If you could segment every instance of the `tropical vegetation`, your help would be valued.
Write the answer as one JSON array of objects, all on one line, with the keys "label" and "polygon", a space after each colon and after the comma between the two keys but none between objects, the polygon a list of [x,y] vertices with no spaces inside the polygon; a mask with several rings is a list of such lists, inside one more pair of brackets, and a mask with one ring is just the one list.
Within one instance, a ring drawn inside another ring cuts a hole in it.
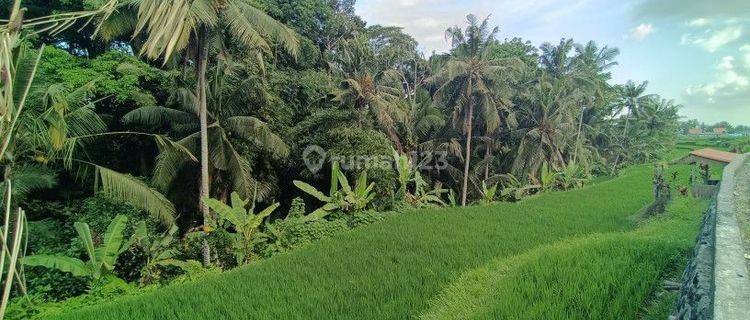
[{"label": "tropical vegetation", "polygon": [[[648,92],[648,82],[615,84],[610,71],[617,64],[618,48],[567,39],[538,46],[519,38],[500,39],[500,31],[486,19],[468,14],[466,24],[446,29],[450,51],[424,56],[416,40],[396,26],[369,25],[354,13],[354,1],[292,0],[68,0],[64,1],[0,0],[0,158],[4,216],[1,234],[0,274],[4,279],[0,319],[44,317],[79,318],[172,317],[294,317],[301,313],[322,318],[405,318],[426,310],[457,273],[492,262],[531,265],[540,258],[532,254],[518,261],[505,261],[530,249],[552,247],[559,240],[596,233],[631,230],[628,218],[651,201],[650,163],[697,146],[676,143],[679,131],[698,124],[679,122],[679,104]],[[685,252],[686,243],[662,245],[659,237],[629,241],[642,235],[638,229],[622,236],[602,237],[591,259],[608,246],[627,242],[633,252],[658,259],[658,271],[674,264],[668,256]],[[647,268],[626,254],[610,266]],[[651,290],[641,288],[622,308],[635,308]],[[133,299],[69,313],[126,295]],[[653,285],[658,273],[632,286]],[[749,148],[738,139],[723,148]],[[651,251],[637,251],[652,241],[659,245]]]}]

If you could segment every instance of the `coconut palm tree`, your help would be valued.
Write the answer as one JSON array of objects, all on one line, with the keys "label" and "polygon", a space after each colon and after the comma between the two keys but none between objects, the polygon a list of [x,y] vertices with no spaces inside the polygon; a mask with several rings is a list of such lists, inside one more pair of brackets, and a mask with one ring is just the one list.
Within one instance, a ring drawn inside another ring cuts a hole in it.
[{"label": "coconut palm tree", "polygon": [[619,49],[606,46],[599,48],[595,41],[589,41],[584,45],[576,44],[575,47],[576,54],[573,59],[573,61],[579,69],[581,69],[597,75],[606,80],[610,79],[611,77],[610,69],[618,64],[615,60],[619,54]]},{"label": "coconut palm tree", "polygon": [[[631,116],[638,113],[641,104],[648,99],[653,98],[653,95],[644,95],[648,85],[648,80],[638,84],[632,81],[628,81],[621,89],[621,102],[617,105],[616,114],[619,114],[625,111],[624,119],[625,119],[623,132],[621,138],[621,143],[623,150],[627,151],[629,140],[627,137]],[[616,170],[620,157],[620,153],[617,154],[613,166],[613,170]]]},{"label": "coconut palm tree", "polygon": [[500,117],[498,109],[501,103],[493,92],[494,87],[500,86],[501,76],[506,72],[521,63],[512,59],[495,59],[490,57],[492,46],[496,41],[495,36],[500,28],[490,28],[488,18],[480,22],[475,15],[467,15],[468,25],[464,30],[457,26],[447,29],[446,37],[450,39],[453,47],[449,59],[437,73],[433,76],[432,80],[437,86],[434,96],[434,103],[452,108],[452,124],[461,130],[465,137],[464,164],[461,197],[461,204],[465,206],[468,189],[469,170],[471,159],[473,130],[475,126],[475,120],[482,119],[481,123],[486,132],[493,132],[500,124]]},{"label": "coconut palm tree", "polygon": [[376,59],[365,39],[357,38],[340,43],[335,53],[331,55],[329,65],[332,71],[344,78],[339,87],[333,92],[335,101],[344,106],[354,107],[360,114],[360,126],[366,118],[373,119],[378,128],[385,133],[394,144],[399,152],[403,152],[403,144],[397,132],[396,124],[405,120],[406,112],[405,101],[406,94],[401,86],[401,75],[396,70],[372,63]]},{"label": "coconut palm tree", "polygon": [[540,63],[549,74],[555,77],[560,77],[576,71],[576,65],[572,55],[575,45],[573,39],[568,39],[562,38],[557,46],[550,43],[543,43],[540,47],[541,52],[540,59]]},{"label": "coconut palm tree", "polygon": [[[272,194],[274,184],[262,181],[258,175],[254,174],[250,162],[241,154],[239,142],[258,149],[274,158],[287,157],[289,148],[279,136],[274,133],[264,121],[251,115],[253,107],[268,103],[269,98],[262,79],[255,68],[260,68],[250,60],[243,63],[222,58],[218,58],[215,66],[209,69],[207,97],[208,132],[210,167],[210,172],[228,182],[219,191],[217,199],[226,200],[233,191],[244,197],[257,196],[259,200],[264,200]],[[164,127],[171,128],[172,134],[180,138],[178,144],[192,152],[198,152],[200,136],[199,115],[195,107],[195,97],[189,88],[178,88],[173,97],[175,108],[157,106],[141,107],[130,112],[122,118],[127,123],[159,128]],[[154,172],[154,184],[164,190],[169,188],[182,167],[189,164],[191,159],[185,154],[168,148],[159,155]]]},{"label": "coconut palm tree", "polygon": [[199,117],[201,178],[200,187],[200,207],[204,217],[204,221],[210,219],[209,208],[202,202],[210,195],[209,160],[209,132],[207,98],[208,81],[206,77],[211,49],[229,42],[266,53],[271,53],[272,41],[276,41],[295,57],[299,50],[299,40],[292,30],[269,16],[257,7],[255,2],[244,0],[175,0],[171,1],[151,0],[130,0],[125,3],[138,12],[135,35],[145,33],[145,39],[139,53],[153,59],[162,59],[165,63],[178,53],[186,53],[195,69],[195,102]]},{"label": "coconut palm tree", "polygon": [[599,48],[595,41],[589,41],[584,45],[576,44],[575,47],[576,54],[573,58],[573,62],[576,72],[582,80],[577,82],[578,86],[587,93],[584,102],[590,106],[595,103],[600,103],[607,97],[612,87],[607,83],[611,78],[611,69],[618,64],[615,60],[619,53],[619,49],[606,46]]},{"label": "coconut palm tree", "polygon": [[579,89],[571,90],[565,79],[556,79],[543,73],[539,81],[532,86],[524,95],[519,112],[519,128],[515,134],[520,135],[521,139],[513,165],[513,175],[522,176],[526,174],[536,175],[541,167],[546,163],[550,164],[553,169],[561,169],[567,164],[564,155],[569,143],[568,139],[576,132],[577,123],[575,115],[580,95]]},{"label": "coconut palm tree", "polygon": [[439,129],[445,126],[446,122],[444,113],[438,108],[427,98],[416,101],[417,100],[408,100],[409,108],[404,125],[406,133],[406,138],[407,142],[406,151],[414,151],[419,148],[420,144],[429,140],[436,134]]}]

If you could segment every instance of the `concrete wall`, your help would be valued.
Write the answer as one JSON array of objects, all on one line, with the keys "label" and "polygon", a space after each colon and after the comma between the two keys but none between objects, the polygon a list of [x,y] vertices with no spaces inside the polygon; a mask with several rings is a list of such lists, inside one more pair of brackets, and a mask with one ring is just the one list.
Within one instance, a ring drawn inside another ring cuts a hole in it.
[{"label": "concrete wall", "polygon": [[750,279],[744,257],[744,248],[736,215],[738,199],[748,197],[750,195],[735,193],[735,178],[740,168],[749,165],[750,154],[745,154],[738,157],[724,169],[724,173],[719,193],[717,197],[717,208],[715,246],[714,289],[714,319],[739,320],[745,320],[750,319]]}]

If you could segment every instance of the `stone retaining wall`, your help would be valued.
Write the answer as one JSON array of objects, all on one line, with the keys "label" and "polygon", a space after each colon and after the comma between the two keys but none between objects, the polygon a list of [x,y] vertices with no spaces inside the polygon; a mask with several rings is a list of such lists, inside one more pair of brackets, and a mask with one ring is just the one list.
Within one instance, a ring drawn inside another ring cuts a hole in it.
[{"label": "stone retaining wall", "polygon": [[683,282],[678,299],[670,319],[704,319],[743,320],[750,319],[750,277],[746,266],[742,241],[735,213],[738,197],[750,197],[750,195],[735,193],[735,177],[741,167],[750,165],[750,153],[738,157],[724,169],[723,178],[716,200],[705,215],[692,257],[683,275]]},{"label": "stone retaining wall", "polygon": [[670,319],[711,319],[713,315],[713,285],[714,243],[716,216],[716,207],[714,202],[705,215],[702,222],[700,232],[697,237],[696,244],[691,258],[682,276],[683,281],[678,298]]}]

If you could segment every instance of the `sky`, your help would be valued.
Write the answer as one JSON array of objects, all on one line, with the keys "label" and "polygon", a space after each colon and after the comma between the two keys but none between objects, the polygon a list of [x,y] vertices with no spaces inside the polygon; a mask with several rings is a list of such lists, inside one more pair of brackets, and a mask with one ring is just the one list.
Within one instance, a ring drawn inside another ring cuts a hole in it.
[{"label": "sky", "polygon": [[619,65],[613,69],[613,83],[649,81],[649,91],[682,104],[681,115],[687,119],[696,119],[708,123],[727,121],[734,124],[750,125],[750,0],[468,0],[358,0],[355,11],[370,25],[376,24],[400,26],[420,43],[420,49],[427,54],[446,51],[450,46],[445,39],[445,29],[454,25],[465,26],[465,14],[472,13],[483,18],[489,16],[492,24],[500,27],[499,39],[520,37],[537,45],[546,42],[557,43],[562,38],[571,38],[580,44],[594,39],[598,44],[620,48]]}]

